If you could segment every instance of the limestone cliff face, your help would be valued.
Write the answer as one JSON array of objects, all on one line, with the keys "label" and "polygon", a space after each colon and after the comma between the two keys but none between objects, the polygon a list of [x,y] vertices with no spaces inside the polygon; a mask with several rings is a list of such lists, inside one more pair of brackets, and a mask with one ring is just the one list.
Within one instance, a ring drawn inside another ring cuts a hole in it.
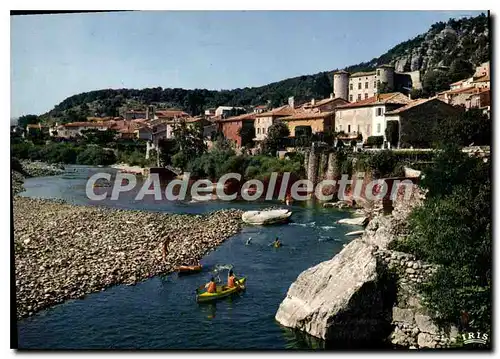
[{"label": "limestone cliff face", "polygon": [[412,255],[386,249],[388,245],[399,237],[407,235],[406,220],[413,207],[421,205],[424,195],[421,191],[416,191],[410,200],[398,199],[395,203],[395,209],[390,216],[377,215],[369,223],[362,237],[354,240],[332,259],[321,263],[301,273],[292,285],[276,314],[276,320],[284,326],[304,331],[316,337],[332,341],[351,344],[378,341],[389,341],[396,345],[414,348],[438,347],[450,345],[456,332],[456,328],[451,328],[451,335],[436,327],[424,308],[415,288],[416,284],[426,280],[437,269],[433,265],[416,260]]}]

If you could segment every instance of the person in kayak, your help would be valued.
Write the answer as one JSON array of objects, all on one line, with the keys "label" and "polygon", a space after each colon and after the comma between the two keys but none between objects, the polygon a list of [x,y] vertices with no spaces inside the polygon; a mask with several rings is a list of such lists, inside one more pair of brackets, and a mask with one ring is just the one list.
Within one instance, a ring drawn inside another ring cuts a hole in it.
[{"label": "person in kayak", "polygon": [[207,292],[210,293],[216,293],[216,285],[214,277],[211,277],[210,282],[205,285],[205,288],[207,288]]},{"label": "person in kayak", "polygon": [[232,270],[230,270],[228,276],[227,287],[232,288],[236,286],[237,279],[234,274]]},{"label": "person in kayak", "polygon": [[281,242],[279,240],[277,236],[273,244],[275,248],[277,248],[281,246]]}]

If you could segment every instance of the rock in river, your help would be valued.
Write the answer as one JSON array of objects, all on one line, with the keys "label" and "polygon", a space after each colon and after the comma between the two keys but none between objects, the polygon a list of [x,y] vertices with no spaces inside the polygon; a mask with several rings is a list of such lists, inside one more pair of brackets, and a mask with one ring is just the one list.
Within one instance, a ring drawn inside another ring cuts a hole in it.
[{"label": "rock in river", "polygon": [[347,342],[367,341],[377,338],[384,333],[383,318],[390,314],[392,307],[385,308],[381,283],[386,279],[380,274],[381,269],[373,252],[373,246],[357,238],[350,243],[338,254],[333,259],[321,263],[301,273],[289,289],[286,297],[279,307],[275,318],[282,325],[302,330],[318,338]]}]

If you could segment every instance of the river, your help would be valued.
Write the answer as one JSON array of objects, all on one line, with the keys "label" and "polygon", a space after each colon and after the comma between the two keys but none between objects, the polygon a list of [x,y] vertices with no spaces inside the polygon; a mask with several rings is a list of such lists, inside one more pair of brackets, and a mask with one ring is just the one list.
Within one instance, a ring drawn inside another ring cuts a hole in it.
[{"label": "river", "polygon": [[[273,318],[290,285],[303,270],[333,257],[350,239],[344,234],[360,228],[335,224],[338,219],[348,217],[349,212],[323,208],[313,203],[302,203],[291,206],[293,222],[285,225],[261,227],[244,226],[241,232],[229,239],[215,250],[203,258],[201,262],[206,270],[199,274],[189,276],[167,275],[150,279],[133,286],[119,285],[78,300],[71,300],[18,322],[19,348],[82,349],[119,348],[164,349],[298,349],[325,348],[325,343],[281,327]],[[97,171],[115,171],[110,169],[68,166],[65,173],[57,176],[26,179],[24,186],[27,190],[20,195],[47,198],[60,198],[79,205],[93,205],[85,194],[85,184],[88,177]],[[120,196],[120,201],[103,200],[100,204],[112,207],[198,214],[224,208],[259,209],[274,203],[223,202],[213,201],[200,203],[155,201],[149,194],[140,202],[134,200],[137,190]],[[195,300],[195,288],[209,280],[211,269],[219,265],[232,265],[236,275],[247,277],[247,289],[241,295],[212,304],[197,304]],[[284,245],[277,249],[268,246],[278,236]],[[252,240],[250,245],[244,244],[250,236]]]}]

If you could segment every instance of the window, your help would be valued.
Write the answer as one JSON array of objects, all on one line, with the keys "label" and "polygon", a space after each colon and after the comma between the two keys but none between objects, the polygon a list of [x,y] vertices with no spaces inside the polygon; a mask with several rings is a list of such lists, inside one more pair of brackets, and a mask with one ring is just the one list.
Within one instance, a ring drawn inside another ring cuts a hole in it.
[{"label": "window", "polygon": [[377,125],[377,133],[380,134],[381,132],[381,125],[379,122]]},{"label": "window", "polygon": [[382,116],[383,114],[383,108],[377,108],[376,111],[376,116]]},{"label": "window", "polygon": [[368,97],[368,93],[365,93],[365,94],[364,98],[367,99]]},{"label": "window", "polygon": [[359,134],[360,130],[360,125],[357,125],[357,131]]},{"label": "window", "polygon": [[350,133],[351,131],[351,125],[348,125],[348,131],[346,132]]},{"label": "window", "polygon": [[263,134],[266,134],[266,130],[268,130],[264,127],[262,130],[263,130]]},{"label": "window", "polygon": [[358,83],[358,89],[361,89],[362,88],[362,84],[360,83]]},{"label": "window", "polygon": [[380,76],[380,70],[377,70],[376,75],[379,76]]},{"label": "window", "polygon": [[365,89],[368,89],[368,82],[365,82]]},{"label": "window", "polygon": [[350,83],[350,90],[353,90],[353,85],[354,84]]},{"label": "window", "polygon": [[357,100],[360,101],[361,99],[361,94],[358,94]]},{"label": "window", "polygon": [[257,134],[260,134],[260,128],[257,128]]},{"label": "window", "polygon": [[353,95],[350,95],[349,97],[349,101],[352,102],[353,102]]},{"label": "window", "polygon": [[378,82],[374,81],[374,88],[377,88],[377,83]]}]

